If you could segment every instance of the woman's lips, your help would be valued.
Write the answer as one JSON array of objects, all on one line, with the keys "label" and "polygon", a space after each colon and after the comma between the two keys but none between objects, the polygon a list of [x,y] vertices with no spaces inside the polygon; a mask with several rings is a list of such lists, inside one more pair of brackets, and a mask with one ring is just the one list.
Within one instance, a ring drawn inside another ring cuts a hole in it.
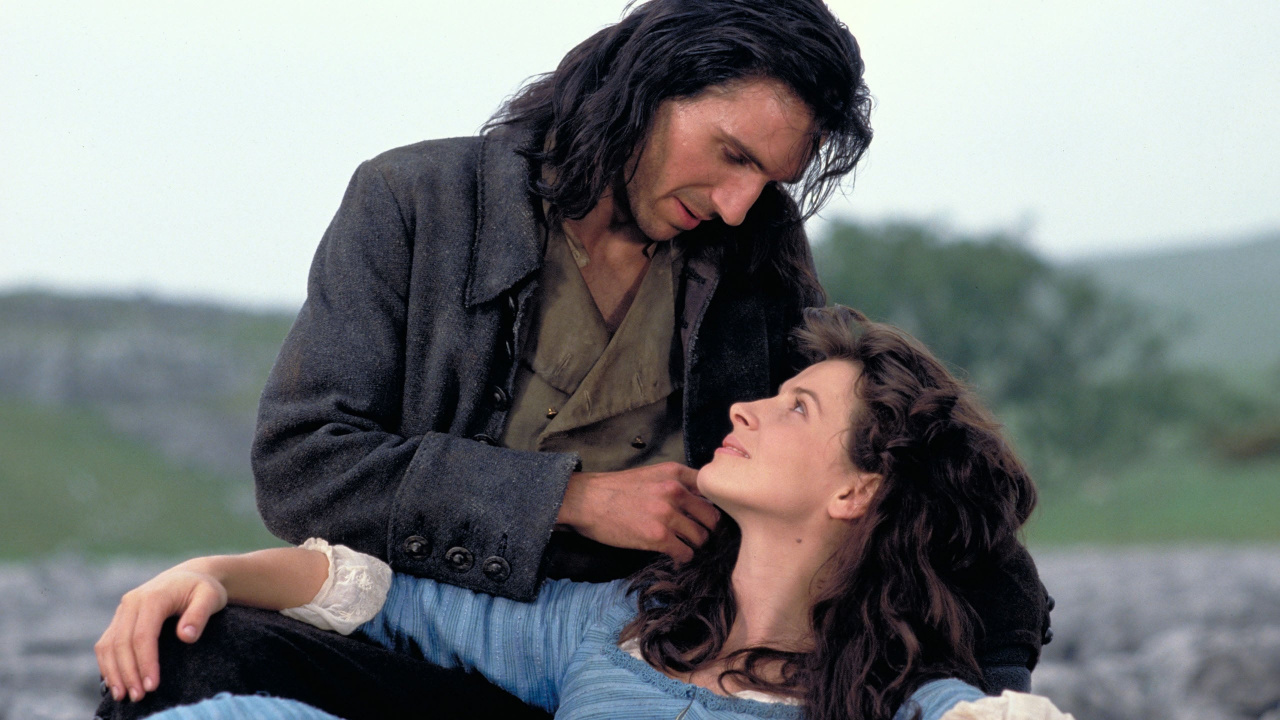
[{"label": "woman's lips", "polygon": [[727,436],[720,447],[715,451],[750,459],[750,455],[741,444],[732,436]]}]

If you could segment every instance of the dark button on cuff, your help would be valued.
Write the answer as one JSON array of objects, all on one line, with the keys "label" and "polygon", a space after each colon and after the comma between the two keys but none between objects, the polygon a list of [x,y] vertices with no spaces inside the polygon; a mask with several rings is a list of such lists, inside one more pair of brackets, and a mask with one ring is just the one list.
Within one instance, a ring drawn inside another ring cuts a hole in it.
[{"label": "dark button on cuff", "polygon": [[472,437],[473,440],[491,446],[496,446],[497,442],[494,438],[486,434],[478,434]]},{"label": "dark button on cuff", "polygon": [[491,395],[495,408],[499,410],[506,410],[509,406],[509,397],[507,393],[502,387],[494,386],[491,390]]},{"label": "dark button on cuff", "polygon": [[641,436],[636,436],[631,442],[631,446],[636,449],[644,449],[647,445]]},{"label": "dark button on cuff", "polygon": [[1052,596],[1048,595],[1046,597],[1046,608],[1048,611],[1052,611],[1055,609],[1056,603],[1055,599]]},{"label": "dark button on cuff", "polygon": [[418,558],[424,557],[428,555],[430,551],[430,542],[424,537],[418,535],[414,535],[406,538],[403,542],[402,547],[405,553],[411,557]]},{"label": "dark button on cuff", "polygon": [[1042,640],[1042,645],[1046,645],[1050,643],[1053,639],[1054,635],[1052,628],[1046,628],[1043,635]]},{"label": "dark button on cuff", "polygon": [[459,573],[464,573],[472,568],[474,561],[474,555],[468,550],[461,547],[452,547],[445,554],[445,560],[450,569]]},{"label": "dark button on cuff", "polygon": [[483,570],[483,574],[491,580],[498,583],[504,582],[510,575],[510,566],[507,560],[498,556],[491,556],[484,561]]}]

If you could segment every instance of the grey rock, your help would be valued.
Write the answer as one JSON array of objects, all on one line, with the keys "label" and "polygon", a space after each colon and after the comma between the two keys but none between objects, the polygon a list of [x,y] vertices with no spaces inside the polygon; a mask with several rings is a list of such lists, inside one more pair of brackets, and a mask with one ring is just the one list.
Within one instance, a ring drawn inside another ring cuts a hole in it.
[{"label": "grey rock", "polygon": [[[1191,547],[1035,552],[1044,580],[1057,601],[1053,624],[1055,635],[1033,677],[1033,688],[1081,720],[1280,720],[1280,547]],[[0,565],[0,720],[55,720],[91,717],[98,700],[98,678],[92,645],[109,621],[121,594],[172,563],[161,560],[90,561],[72,557],[60,557],[35,563]]]},{"label": "grey rock", "polygon": [[1274,547],[1179,547],[1170,548],[1086,549],[1035,553],[1043,580],[1058,604],[1053,614],[1054,640],[1045,650],[1041,667],[1034,674],[1034,688],[1080,719],[1252,720],[1280,710],[1280,550]]}]

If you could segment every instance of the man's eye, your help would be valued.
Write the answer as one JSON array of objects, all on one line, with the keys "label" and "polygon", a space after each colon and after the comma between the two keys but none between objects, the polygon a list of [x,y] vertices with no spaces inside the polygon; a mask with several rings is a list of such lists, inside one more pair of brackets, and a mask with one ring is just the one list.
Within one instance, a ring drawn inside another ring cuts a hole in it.
[{"label": "man's eye", "polygon": [[746,165],[751,161],[746,157],[742,155],[728,151],[726,151],[726,158],[732,163],[738,165]]}]

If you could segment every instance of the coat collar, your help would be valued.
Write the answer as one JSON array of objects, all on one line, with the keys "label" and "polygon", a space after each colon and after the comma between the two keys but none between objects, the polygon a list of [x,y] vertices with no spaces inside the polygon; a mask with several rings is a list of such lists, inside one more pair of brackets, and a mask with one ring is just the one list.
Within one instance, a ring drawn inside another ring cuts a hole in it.
[{"label": "coat collar", "polygon": [[516,151],[530,144],[532,138],[529,129],[520,127],[503,127],[485,134],[482,138],[477,174],[475,239],[472,246],[471,271],[466,290],[466,305],[471,307],[494,299],[541,266],[543,233],[528,187],[530,173],[528,161]]}]

